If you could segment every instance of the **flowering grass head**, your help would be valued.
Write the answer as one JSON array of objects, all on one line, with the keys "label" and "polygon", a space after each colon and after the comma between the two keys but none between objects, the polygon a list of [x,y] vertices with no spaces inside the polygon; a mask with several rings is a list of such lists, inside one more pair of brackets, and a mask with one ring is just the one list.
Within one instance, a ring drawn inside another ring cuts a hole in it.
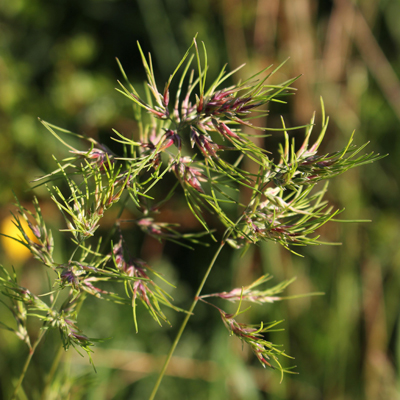
[{"label": "flowering grass head", "polygon": [[[280,294],[292,280],[265,290],[255,289],[270,278],[265,275],[248,286],[210,295],[200,295],[223,247],[227,244],[244,251],[251,245],[264,241],[274,242],[293,252],[295,246],[324,244],[316,230],[333,219],[340,211],[330,206],[324,198],[329,180],[352,168],[378,160],[382,157],[372,153],[361,155],[365,145],[358,147],[352,144],[353,134],[344,149],[324,154],[318,153],[328,125],[322,101],[322,125],[315,144],[309,144],[315,116],[307,126],[287,128],[282,119],[282,128],[257,127],[251,123],[254,117],[267,116],[269,102],[285,103],[286,98],[296,92],[293,85],[297,77],[278,84],[269,84],[268,80],[283,64],[272,70],[270,66],[240,83],[225,85],[239,68],[227,74],[225,65],[214,81],[207,87],[208,59],[206,47],[202,44],[202,58],[195,38],[161,91],[157,86],[151,55],[146,57],[138,44],[147,79],[143,92],[131,84],[118,60],[125,82],[117,90],[132,102],[138,131],[125,133],[113,130],[112,139],[119,144],[119,152],[114,152],[94,139],[59,128],[45,121],[40,121],[69,151],[68,157],[56,162],[57,168],[50,174],[36,180],[37,184],[46,184],[52,200],[64,216],[65,226],[62,230],[73,244],[74,250],[63,260],[54,260],[52,235],[44,222],[36,199],[34,203],[36,214],[30,213],[17,202],[19,216],[15,216],[15,223],[21,234],[16,240],[26,246],[38,260],[53,270],[55,278],[45,301],[18,285],[16,278],[5,271],[0,283],[16,321],[16,328],[9,328],[33,350],[40,341],[31,346],[25,323],[27,314],[42,320],[42,332],[54,327],[60,331],[64,348],[73,347],[84,350],[90,356],[95,339],[91,339],[80,330],[78,322],[78,311],[88,296],[131,306],[135,327],[138,332],[137,305],[141,304],[158,324],[169,323],[164,310],[184,311],[185,318],[168,355],[150,399],[153,399],[180,337],[199,300],[208,304],[205,298],[212,297],[239,303],[235,314],[228,313],[215,306],[230,334],[249,346],[263,366],[280,369],[281,373],[292,371],[281,364],[282,357],[289,357],[278,346],[266,340],[265,335],[274,330],[278,322],[254,325],[238,322],[242,301],[262,304],[283,300]],[[131,245],[125,242],[122,231],[125,222],[132,222],[145,234],[162,242],[171,241],[190,248],[213,241],[220,243],[188,310],[175,306],[171,294],[160,285],[174,287],[145,260],[130,252]],[[173,197],[182,193],[188,208],[199,223],[197,232],[187,233],[176,223],[163,221],[161,211]],[[253,139],[266,136],[268,130],[280,131],[283,135],[278,163],[271,155],[273,149],[260,148]],[[118,203],[120,208],[113,227],[104,238],[99,234],[103,216]],[[305,128],[305,139],[297,152],[294,138],[290,139],[288,132]],[[71,135],[81,139],[85,148],[77,150],[62,137]],[[30,239],[19,220],[20,216],[26,220],[37,241]],[[169,180],[168,188],[162,195],[154,188],[165,179]],[[171,93],[171,81],[181,72],[176,93]],[[246,170],[246,159],[256,166],[255,172]],[[132,218],[120,219],[125,208],[129,209]],[[62,291],[66,299],[61,305],[57,298]],[[243,201],[241,192],[245,189],[249,195]],[[64,186],[56,184],[61,180]]]}]

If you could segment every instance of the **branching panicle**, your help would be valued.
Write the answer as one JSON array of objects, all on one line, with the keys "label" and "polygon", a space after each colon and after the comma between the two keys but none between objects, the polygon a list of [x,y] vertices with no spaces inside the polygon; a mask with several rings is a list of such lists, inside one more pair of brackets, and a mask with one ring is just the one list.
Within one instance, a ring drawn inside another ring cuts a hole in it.
[{"label": "branching panicle", "polygon": [[233,302],[249,301],[250,302],[259,304],[268,303],[273,303],[282,299],[280,296],[276,296],[279,294],[289,285],[295,280],[295,278],[283,282],[271,288],[266,289],[261,291],[254,289],[257,287],[272,279],[272,276],[267,274],[262,276],[255,281],[249,285],[245,286],[241,288],[236,288],[228,292],[224,292],[205,295],[200,296],[201,300],[208,297],[216,297]]},{"label": "branching panicle", "polygon": [[162,311],[160,305],[167,306],[179,311],[179,309],[173,306],[170,301],[173,298],[168,294],[152,280],[149,277],[146,272],[147,269],[159,277],[147,263],[140,259],[131,257],[126,261],[124,256],[123,239],[121,238],[119,242],[113,247],[113,257],[116,269],[135,279],[134,281],[125,281],[125,287],[127,295],[132,298],[132,304],[134,320],[137,332],[138,326],[136,315],[136,299],[139,298],[150,314],[157,323],[161,325],[161,320],[169,324],[169,321]]},{"label": "branching panicle", "polygon": [[[365,146],[352,146],[353,134],[343,150],[325,154],[317,153],[328,127],[322,102],[322,124],[319,136],[313,145],[309,144],[315,116],[307,126],[286,128],[284,120],[280,129],[255,127],[251,122],[256,117],[266,116],[268,104],[273,101],[283,103],[296,90],[291,86],[297,77],[280,84],[269,84],[266,80],[284,64],[269,72],[269,67],[242,82],[225,86],[225,82],[241,67],[229,73],[223,68],[215,81],[207,88],[208,59],[204,42],[200,50],[195,39],[161,90],[157,86],[151,55],[146,57],[138,44],[147,79],[143,92],[132,85],[118,60],[126,84],[119,83],[119,92],[133,102],[133,115],[137,122],[137,132],[124,134],[114,129],[112,139],[119,144],[120,155],[92,138],[68,131],[41,120],[46,129],[69,150],[68,157],[59,162],[55,171],[35,181],[47,185],[51,198],[65,218],[68,235],[75,247],[69,258],[57,263],[53,257],[53,238],[43,219],[38,201],[34,200],[35,213],[28,212],[17,200],[18,214],[13,217],[20,234],[15,240],[28,248],[35,258],[56,272],[56,280],[48,296],[49,304],[19,285],[16,278],[3,269],[0,286],[9,303],[2,302],[14,316],[17,328],[3,327],[13,332],[28,345],[31,353],[15,390],[16,394],[35,350],[47,329],[56,328],[60,331],[64,348],[81,348],[90,356],[95,339],[88,338],[77,326],[78,312],[88,295],[120,304],[131,303],[137,331],[136,300],[140,301],[158,324],[168,321],[161,307],[186,312],[186,316],[163,367],[150,399],[153,399],[182,333],[198,301],[211,296],[239,303],[236,314],[230,314],[217,307],[227,331],[249,345],[263,366],[279,369],[282,374],[290,370],[281,366],[279,357],[286,353],[263,337],[279,323],[248,325],[236,321],[242,301],[257,303],[271,303],[283,299],[279,295],[292,280],[265,290],[255,289],[271,278],[266,274],[250,285],[224,292],[201,296],[201,292],[222,248],[228,243],[235,248],[245,248],[260,241],[273,241],[292,251],[294,246],[322,244],[316,230],[338,214],[323,198],[328,186],[317,187],[320,181],[326,181],[352,168],[378,160],[382,156],[371,154],[360,155]],[[198,238],[208,235],[220,244],[207,270],[188,312],[173,305],[171,296],[155,282],[156,278],[168,282],[143,260],[130,254],[131,245],[115,234],[124,222],[134,222],[144,234],[162,241],[171,241],[187,247],[202,243]],[[199,223],[196,233],[182,233],[178,224],[162,222],[156,216],[179,191],[184,195],[188,207]],[[284,143],[280,147],[281,160],[277,163],[269,156],[270,152],[258,146],[252,138],[268,136],[257,131],[278,130],[284,134]],[[104,241],[98,234],[102,218],[119,201],[121,206],[114,225]],[[43,325],[35,343],[31,344],[26,325],[27,316],[39,318]],[[305,127],[305,140],[296,152],[294,139],[290,141],[288,132]],[[154,187],[166,177],[173,181],[166,193],[158,194]],[[63,140],[64,135],[78,137],[85,145],[82,151]],[[127,298],[123,298],[106,288],[110,285],[123,285]],[[171,94],[171,83],[181,69],[177,92]],[[245,171],[245,158],[258,168],[258,172]],[[127,205],[133,216],[121,220],[122,213]],[[56,301],[63,290],[66,300],[61,306]],[[68,189],[56,184],[57,180],[63,180]],[[21,218],[29,225],[29,233]],[[191,70],[194,59],[197,68]]]}]

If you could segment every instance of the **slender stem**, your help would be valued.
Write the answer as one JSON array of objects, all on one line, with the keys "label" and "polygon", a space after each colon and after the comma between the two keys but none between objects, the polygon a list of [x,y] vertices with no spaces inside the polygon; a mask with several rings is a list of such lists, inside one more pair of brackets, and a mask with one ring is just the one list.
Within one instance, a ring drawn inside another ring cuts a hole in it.
[{"label": "slender stem", "polygon": [[45,334],[47,330],[43,329],[42,330],[37,339],[33,345],[30,349],[29,354],[26,360],[22,371],[18,381],[15,387],[12,395],[10,400],[12,400],[16,399],[17,394],[22,383],[33,356],[37,347],[41,341]]},{"label": "slender stem", "polygon": [[[36,349],[39,344],[43,338],[47,331],[47,329],[45,329],[46,322],[45,322],[42,327],[41,331],[38,337],[33,345],[30,349],[28,356],[26,360],[22,371],[18,381],[15,387],[12,395],[10,400],[14,400],[15,399],[25,377],[26,373]],[[54,299],[53,300],[50,308],[53,309],[57,301],[60,292],[57,292]]]},{"label": "slender stem", "polygon": [[149,400],[153,400],[154,399],[167,368],[169,363],[176,348],[179,342],[188,321],[191,316],[194,309],[199,299],[199,296],[212,269],[221,251],[225,244],[224,240],[220,245],[211,262],[209,266],[197,291],[192,304],[181,326],[173,343],[165,361],[162,369],[160,373],[157,381],[149,398]]}]

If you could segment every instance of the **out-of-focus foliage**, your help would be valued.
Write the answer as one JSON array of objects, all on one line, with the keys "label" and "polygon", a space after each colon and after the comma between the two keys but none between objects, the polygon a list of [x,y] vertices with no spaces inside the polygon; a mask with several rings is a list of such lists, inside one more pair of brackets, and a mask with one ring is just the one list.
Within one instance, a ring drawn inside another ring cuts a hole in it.
[{"label": "out-of-focus foliage", "polygon": [[[325,296],[299,299],[279,303],[272,308],[253,306],[249,319],[271,321],[284,318],[285,331],[270,340],[283,343],[287,353],[295,357],[299,375],[288,377],[280,385],[278,376],[257,366],[247,368],[249,353],[233,340],[228,340],[217,313],[211,316],[208,309],[200,305],[178,348],[170,373],[159,392],[160,399],[315,399],[393,399],[398,397],[400,352],[399,319],[400,254],[398,249],[400,217],[398,209],[399,194],[400,140],[397,132],[400,119],[400,55],[399,3],[393,0],[371,2],[292,0],[246,0],[191,1],[187,0],[81,1],[7,0],[0,3],[0,118],[1,140],[0,155],[1,219],[7,219],[13,189],[20,198],[31,199],[32,192],[24,193],[33,179],[54,169],[53,153],[60,159],[67,155],[39,123],[37,117],[106,142],[112,128],[125,132],[135,131],[131,105],[113,89],[121,75],[114,57],[118,57],[136,88],[145,78],[135,40],[153,53],[156,73],[165,82],[196,32],[207,44],[210,82],[228,58],[230,71],[246,61],[243,78],[273,63],[277,65],[291,56],[276,78],[278,82],[302,74],[296,84],[299,93],[289,99],[289,108],[281,109],[278,104],[259,125],[280,126],[280,113],[290,111],[284,118],[291,126],[308,123],[313,111],[319,109],[319,95],[323,96],[331,124],[327,134],[327,152],[342,147],[356,128],[355,144],[371,141],[368,149],[390,156],[371,166],[362,167],[332,181],[331,195],[338,205],[347,204],[342,218],[371,219],[373,223],[348,225],[328,224],[320,232],[325,241],[342,241],[342,247],[314,247],[304,252],[305,258],[296,257],[272,244],[264,244],[239,258],[237,253],[224,252],[205,289],[207,293],[219,292],[242,282],[250,283],[262,273],[274,275],[277,283],[297,275],[297,281],[288,287],[289,295],[324,290]],[[114,336],[112,344],[105,342],[99,345],[93,358],[98,370],[97,376],[85,376],[92,371],[86,360],[67,354],[50,390],[62,397],[70,391],[72,398],[109,399],[146,398],[160,364],[158,357],[166,351],[180,322],[181,315],[166,315],[174,327],[161,329],[149,318],[136,334],[129,307],[123,312],[106,303],[100,313],[93,302],[93,312],[79,317],[89,332],[104,337]],[[133,251],[150,261],[182,290],[173,294],[179,307],[186,307],[214,251],[202,250],[203,258],[194,258],[190,250],[144,238],[138,230],[126,229]],[[9,398],[9,377],[19,375],[27,351],[8,333],[0,330],[0,398]],[[23,284],[35,294],[48,285],[46,275],[33,260],[22,262],[11,250],[9,260],[2,251],[1,260],[6,267],[14,264]],[[25,386],[36,380],[44,385],[54,354],[47,353],[45,342],[36,355]],[[61,254],[64,246],[56,230],[65,227],[46,198],[46,189],[34,189],[42,204],[43,214],[52,220],[52,229]],[[183,211],[183,200],[166,212],[167,219],[192,229],[198,222]],[[0,243],[4,249],[12,247],[6,239]],[[60,338],[49,335],[47,342],[54,343]],[[278,143],[281,132],[272,137]]]}]

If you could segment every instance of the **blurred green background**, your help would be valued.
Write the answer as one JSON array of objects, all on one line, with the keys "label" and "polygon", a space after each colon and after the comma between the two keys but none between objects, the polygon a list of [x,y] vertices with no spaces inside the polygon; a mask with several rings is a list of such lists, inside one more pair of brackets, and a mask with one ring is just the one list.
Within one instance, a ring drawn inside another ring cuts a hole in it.
[{"label": "blurred green background", "polygon": [[[308,123],[313,112],[320,110],[319,99],[322,95],[331,121],[324,147],[328,152],[342,148],[355,128],[355,143],[371,142],[366,150],[390,155],[378,163],[350,171],[331,182],[329,196],[334,207],[345,208],[342,218],[373,220],[363,224],[329,224],[321,230],[322,239],[344,243],[339,247],[322,246],[304,249],[304,258],[296,257],[273,244],[256,247],[242,258],[228,249],[221,256],[204,292],[221,291],[249,283],[264,272],[274,274],[274,284],[297,275],[297,281],[288,288],[289,295],[315,291],[325,291],[325,296],[306,298],[253,308],[242,318],[254,322],[282,319],[284,331],[273,334],[272,341],[283,344],[287,353],[295,357],[297,375],[287,376],[280,385],[278,372],[263,369],[238,340],[229,337],[217,313],[200,303],[183,337],[156,399],[265,399],[312,400],[377,399],[388,400],[400,398],[399,364],[400,360],[400,263],[399,194],[400,142],[399,135],[400,105],[400,1],[295,0],[1,0],[0,5],[0,216],[2,232],[11,233],[9,213],[13,203],[12,189],[27,207],[35,193],[54,231],[60,263],[69,248],[57,231],[64,223],[43,188],[29,190],[33,179],[56,168],[51,154],[60,159],[68,154],[39,123],[36,117],[107,142],[112,127],[126,134],[135,129],[131,104],[113,89],[121,77],[114,57],[119,58],[132,82],[140,86],[145,77],[135,41],[152,54],[160,89],[197,32],[208,48],[211,80],[226,61],[230,70],[245,62],[246,66],[234,79],[241,79],[271,64],[277,65],[291,56],[276,78],[278,82],[302,74],[296,85],[299,90],[286,107],[272,107],[269,119],[258,123],[277,126],[281,113],[290,126]],[[95,348],[94,360],[98,371],[95,375],[87,360],[70,351],[64,359],[54,384],[53,399],[97,399],[145,399],[149,395],[162,359],[173,339],[183,315],[168,314],[173,326],[160,328],[139,308],[139,333],[135,335],[130,309],[99,301],[88,301],[78,320],[91,337],[114,337]],[[162,245],[127,230],[132,249],[165,274],[178,288],[172,293],[179,307],[187,307],[215,248],[195,254],[171,244]],[[14,265],[24,285],[36,293],[45,290],[45,271],[9,240],[1,240],[0,261],[7,267]],[[28,350],[7,331],[0,331],[0,398],[9,399],[12,378],[18,376]],[[28,398],[36,400],[59,345],[59,336],[51,333],[37,351],[24,385]],[[197,224],[183,212],[167,210],[171,219],[179,218],[189,230]],[[276,150],[279,134],[265,140],[267,149]],[[10,318],[1,307],[2,318]]]}]

